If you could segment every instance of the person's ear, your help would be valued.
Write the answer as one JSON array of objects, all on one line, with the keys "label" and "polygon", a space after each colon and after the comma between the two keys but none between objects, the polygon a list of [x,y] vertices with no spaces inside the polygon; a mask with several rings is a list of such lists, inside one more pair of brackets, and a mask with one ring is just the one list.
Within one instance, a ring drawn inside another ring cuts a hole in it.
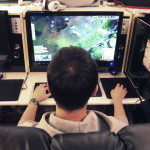
[{"label": "person's ear", "polygon": [[97,84],[92,94],[92,96],[96,96],[96,95],[98,91],[98,86]]}]

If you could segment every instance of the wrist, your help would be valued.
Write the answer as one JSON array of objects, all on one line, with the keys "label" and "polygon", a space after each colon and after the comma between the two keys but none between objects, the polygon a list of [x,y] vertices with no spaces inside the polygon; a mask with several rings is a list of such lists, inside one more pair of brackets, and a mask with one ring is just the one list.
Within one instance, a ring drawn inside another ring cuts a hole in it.
[{"label": "wrist", "polygon": [[123,105],[122,100],[113,100],[114,105],[122,105],[122,103]]},{"label": "wrist", "polygon": [[38,95],[37,97],[33,95],[31,99],[36,99],[36,101],[40,102]]},{"label": "wrist", "polygon": [[29,102],[29,104],[33,104],[39,106],[39,102],[36,98],[32,98]]}]

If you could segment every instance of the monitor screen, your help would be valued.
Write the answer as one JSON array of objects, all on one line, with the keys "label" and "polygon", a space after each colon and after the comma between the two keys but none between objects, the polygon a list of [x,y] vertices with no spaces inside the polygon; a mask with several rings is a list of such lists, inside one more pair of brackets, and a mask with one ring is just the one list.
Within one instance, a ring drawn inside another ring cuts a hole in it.
[{"label": "monitor screen", "polygon": [[118,45],[117,44],[117,40],[120,33],[121,27],[122,18],[123,12],[50,12],[44,11],[46,12],[27,12],[26,17],[28,37],[28,43],[29,53],[30,57],[35,64],[45,63],[51,61],[52,57],[63,47],[74,46],[78,46],[84,49],[89,52],[92,58],[97,61],[106,61],[106,62],[115,60],[115,54],[117,50]]}]

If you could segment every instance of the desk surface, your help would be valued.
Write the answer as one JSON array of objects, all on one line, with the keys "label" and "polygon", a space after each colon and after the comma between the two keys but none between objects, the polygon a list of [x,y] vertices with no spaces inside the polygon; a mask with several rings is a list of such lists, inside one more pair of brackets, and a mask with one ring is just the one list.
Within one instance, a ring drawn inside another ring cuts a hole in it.
[{"label": "desk surface", "polygon": [[[6,106],[19,105],[19,106],[24,105],[28,105],[29,101],[31,98],[33,91],[35,82],[45,82],[47,81],[46,77],[46,73],[44,72],[30,72],[26,81],[27,88],[23,90],[21,90],[20,95],[18,101],[0,101],[0,105]],[[100,84],[99,82],[102,93],[102,97],[91,97],[88,102],[88,105],[107,105],[112,104],[112,100],[107,98],[105,94],[104,90],[101,83]],[[26,73],[6,73],[4,79],[25,79],[26,77]],[[135,102],[140,98],[125,98],[123,101],[124,104],[136,104],[139,102]],[[55,100],[54,102],[53,98],[49,98],[39,104],[44,105],[55,105]],[[107,73],[102,73],[98,75],[102,78],[110,78],[115,77]],[[121,74],[116,77],[125,77],[124,74]],[[25,87],[25,85],[22,86]]]}]

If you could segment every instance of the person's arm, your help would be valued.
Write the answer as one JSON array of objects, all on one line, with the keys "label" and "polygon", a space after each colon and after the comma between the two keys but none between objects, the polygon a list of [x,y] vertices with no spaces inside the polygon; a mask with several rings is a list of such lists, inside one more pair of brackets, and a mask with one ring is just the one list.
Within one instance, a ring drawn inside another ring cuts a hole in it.
[{"label": "person's arm", "polygon": [[127,92],[126,88],[123,87],[123,85],[117,84],[115,88],[111,90],[111,96],[113,100],[114,106],[114,117],[117,118],[125,117],[126,119],[126,114],[123,106],[122,101],[124,98]]},{"label": "person's arm", "polygon": [[[20,122],[31,120],[35,120],[37,109],[38,107],[39,106],[32,103],[29,103],[29,104],[22,116],[19,122],[22,123]],[[48,88],[46,84],[40,84],[35,90],[33,94],[32,98],[35,98],[39,103],[44,100],[48,98],[51,94],[51,93],[46,94],[46,90],[48,90]]]}]

